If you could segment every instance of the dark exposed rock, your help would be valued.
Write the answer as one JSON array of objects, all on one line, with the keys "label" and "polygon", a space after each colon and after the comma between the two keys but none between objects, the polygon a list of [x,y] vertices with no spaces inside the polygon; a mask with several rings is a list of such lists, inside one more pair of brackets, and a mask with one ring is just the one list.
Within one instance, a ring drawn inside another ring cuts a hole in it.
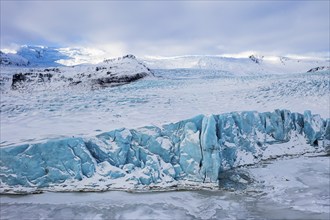
[{"label": "dark exposed rock", "polygon": [[262,61],[263,56],[262,58],[261,56],[261,59],[253,55],[250,55],[249,58],[254,62],[257,64],[260,64]]},{"label": "dark exposed rock", "polygon": [[83,82],[81,81],[73,81],[75,82],[71,82],[70,85],[77,85]]},{"label": "dark exposed rock", "polygon": [[43,70],[45,71],[43,72],[56,72],[60,73],[60,69],[58,68],[47,68]]},{"label": "dark exposed rock", "polygon": [[136,57],[134,55],[130,54],[126,55],[122,57],[125,58],[136,59]]},{"label": "dark exposed rock", "polygon": [[91,81],[94,83],[92,84],[97,86],[98,85],[102,87],[113,86],[117,85],[121,85],[129,83],[135,81],[144,77],[148,75],[147,73],[136,73],[138,74],[127,76],[119,77],[113,76],[115,77],[106,77],[98,78]]},{"label": "dark exposed rock", "polygon": [[24,87],[25,82],[26,83],[33,82],[42,83],[46,82],[50,82],[52,77],[53,77],[53,74],[47,73],[28,72],[26,73],[22,73],[14,74],[12,78],[12,86],[11,84],[12,89],[17,89],[20,87]]},{"label": "dark exposed rock", "polygon": [[325,70],[330,70],[330,66],[319,66],[321,67],[316,67],[309,70],[306,72],[315,72]]},{"label": "dark exposed rock", "polygon": [[97,71],[105,69],[108,69],[105,67],[96,67],[95,71],[96,70]]}]

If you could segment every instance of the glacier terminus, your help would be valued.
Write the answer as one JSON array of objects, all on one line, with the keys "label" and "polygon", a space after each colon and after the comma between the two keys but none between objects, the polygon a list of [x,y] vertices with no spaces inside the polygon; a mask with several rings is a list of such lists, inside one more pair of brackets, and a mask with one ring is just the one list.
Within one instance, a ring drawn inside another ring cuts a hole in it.
[{"label": "glacier terminus", "polygon": [[301,154],[309,152],[316,152],[329,151],[330,131],[330,120],[322,118],[306,110],[303,114],[291,112],[287,110],[276,110],[272,112],[259,113],[255,111],[237,112],[208,116],[200,115],[190,119],[158,127],[154,126],[148,126],[137,129],[118,129],[100,134],[92,138],[70,138],[48,141],[41,143],[4,147],[0,148],[1,156],[1,193],[19,190],[25,191],[36,190],[72,191],[81,190],[91,191],[118,189],[142,189],[146,186],[159,188],[191,182],[199,187],[206,183],[219,183],[219,178],[222,173],[233,168],[255,163],[275,157]]}]

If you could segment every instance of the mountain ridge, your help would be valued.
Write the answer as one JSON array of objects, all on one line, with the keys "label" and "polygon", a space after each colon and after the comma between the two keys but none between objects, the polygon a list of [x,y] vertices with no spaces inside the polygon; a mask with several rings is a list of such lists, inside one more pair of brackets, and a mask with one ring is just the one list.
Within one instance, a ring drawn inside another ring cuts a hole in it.
[{"label": "mountain ridge", "polygon": [[[330,64],[329,59],[324,57],[300,57],[278,56],[270,56],[254,54],[237,57],[233,55],[190,55],[171,57],[150,57],[134,58],[138,60],[150,69],[185,69],[218,70],[231,73],[235,75],[249,75],[272,74],[307,72],[312,69],[323,70],[329,70]],[[63,48],[39,46],[28,46],[24,45],[19,48],[16,53],[7,53],[1,52],[0,57],[0,62],[1,66],[16,67],[49,67],[74,66],[84,64],[89,65],[103,62],[100,61],[108,61],[113,59],[100,58],[95,55],[96,54],[85,48]]]}]

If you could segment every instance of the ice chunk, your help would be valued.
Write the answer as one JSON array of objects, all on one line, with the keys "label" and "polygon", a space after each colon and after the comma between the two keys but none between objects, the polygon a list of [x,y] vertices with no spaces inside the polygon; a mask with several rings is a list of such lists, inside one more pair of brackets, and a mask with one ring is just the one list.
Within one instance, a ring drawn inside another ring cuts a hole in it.
[{"label": "ice chunk", "polygon": [[204,177],[204,181],[206,181],[215,182],[218,178],[219,171],[221,162],[220,161],[220,146],[218,143],[218,139],[216,133],[216,122],[215,117],[212,115],[208,117],[204,117],[202,124],[201,136],[200,140],[203,154],[202,168],[201,171]]},{"label": "ice chunk", "polygon": [[317,140],[319,140],[322,136],[324,127],[323,126],[324,123],[323,122],[322,118],[318,115],[312,115],[310,111],[305,111],[304,114],[304,132],[309,143],[311,144],[315,144]]}]

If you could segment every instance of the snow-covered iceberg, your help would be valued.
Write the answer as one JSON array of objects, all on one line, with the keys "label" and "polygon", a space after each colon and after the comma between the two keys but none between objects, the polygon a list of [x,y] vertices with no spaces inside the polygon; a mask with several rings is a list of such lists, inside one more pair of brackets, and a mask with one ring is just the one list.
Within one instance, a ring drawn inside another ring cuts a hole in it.
[{"label": "snow-covered iceberg", "polygon": [[272,112],[259,113],[255,111],[235,112],[208,116],[200,115],[190,119],[171,124],[167,124],[162,127],[150,126],[137,129],[128,129],[124,128],[106,132],[91,138],[70,138],[34,144],[27,144],[19,146],[12,146],[0,148],[1,158],[0,162],[1,170],[0,176],[1,184],[0,188],[3,193],[17,190],[21,186],[24,192],[27,188],[62,190],[106,190],[119,188],[130,189],[152,186],[166,187],[166,184],[179,184],[183,181],[196,183],[200,185],[218,182],[220,174],[232,168],[244,165],[257,163],[262,160],[285,155],[300,154],[308,152],[323,151],[329,148],[330,138],[330,119],[323,119],[318,115],[312,115],[310,111],[305,111],[304,114],[292,113],[287,110],[276,110]]}]

